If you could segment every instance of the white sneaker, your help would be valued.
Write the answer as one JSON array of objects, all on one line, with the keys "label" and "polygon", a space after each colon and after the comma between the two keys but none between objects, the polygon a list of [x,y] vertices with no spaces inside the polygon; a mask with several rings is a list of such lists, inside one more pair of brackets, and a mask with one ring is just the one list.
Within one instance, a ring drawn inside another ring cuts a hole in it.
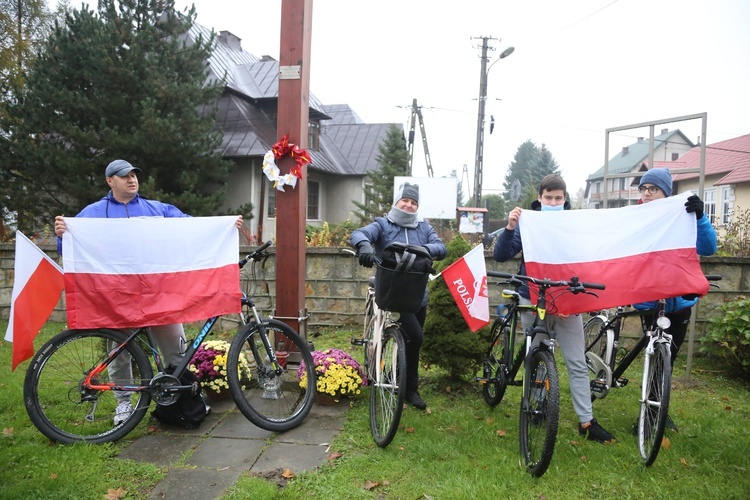
[{"label": "white sneaker", "polygon": [[133,410],[130,401],[123,401],[118,403],[118,405],[116,409],[116,413],[114,417],[114,425],[118,426],[127,420],[130,416]]}]

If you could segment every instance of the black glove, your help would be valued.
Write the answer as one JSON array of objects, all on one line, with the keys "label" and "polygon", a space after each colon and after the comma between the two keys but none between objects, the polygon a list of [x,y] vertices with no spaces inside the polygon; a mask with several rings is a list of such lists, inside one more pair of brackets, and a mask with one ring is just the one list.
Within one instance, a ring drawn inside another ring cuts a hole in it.
[{"label": "black glove", "polygon": [[704,212],[704,202],[696,195],[691,195],[687,200],[685,204],[686,212],[691,213],[695,213],[696,219],[702,219]]},{"label": "black glove", "polygon": [[362,267],[372,268],[374,261],[374,252],[372,247],[369,241],[363,241],[357,244],[359,263]]}]

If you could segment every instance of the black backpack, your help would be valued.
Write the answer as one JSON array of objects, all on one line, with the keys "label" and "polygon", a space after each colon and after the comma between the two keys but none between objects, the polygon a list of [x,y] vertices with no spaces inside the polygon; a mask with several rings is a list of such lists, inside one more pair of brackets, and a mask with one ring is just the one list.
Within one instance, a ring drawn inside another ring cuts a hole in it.
[{"label": "black backpack", "polygon": [[[181,426],[186,429],[191,429],[198,428],[206,416],[207,412],[207,407],[201,395],[199,380],[195,374],[188,369],[183,374],[180,378],[181,385],[192,385],[197,386],[198,390],[190,392],[180,393],[176,402],[167,406],[157,404],[155,410],[151,413],[156,419],[165,424]],[[173,367],[169,367],[166,371],[171,372]]]}]

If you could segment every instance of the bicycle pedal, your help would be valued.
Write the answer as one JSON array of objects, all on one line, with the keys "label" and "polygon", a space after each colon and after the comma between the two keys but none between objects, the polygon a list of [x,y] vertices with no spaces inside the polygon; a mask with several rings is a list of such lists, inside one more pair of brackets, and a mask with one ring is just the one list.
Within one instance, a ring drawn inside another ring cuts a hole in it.
[{"label": "bicycle pedal", "polygon": [[628,383],[630,381],[626,378],[622,377],[620,378],[618,378],[615,382],[615,386],[619,388],[625,387]]},{"label": "bicycle pedal", "polygon": [[362,346],[366,343],[364,339],[358,338],[352,338],[351,340],[351,344],[353,345]]},{"label": "bicycle pedal", "polygon": [[488,381],[488,379],[480,377],[475,377],[475,381],[478,382],[483,385],[487,383]]}]

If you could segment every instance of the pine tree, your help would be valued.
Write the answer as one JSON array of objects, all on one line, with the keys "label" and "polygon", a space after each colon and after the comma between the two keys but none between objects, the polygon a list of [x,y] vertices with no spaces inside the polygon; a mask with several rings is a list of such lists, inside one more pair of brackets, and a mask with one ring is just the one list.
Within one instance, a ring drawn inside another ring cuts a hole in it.
[{"label": "pine tree", "polygon": [[379,164],[378,168],[367,173],[367,180],[365,186],[365,204],[352,200],[359,210],[354,214],[362,225],[373,221],[375,217],[381,216],[388,212],[392,206],[394,194],[393,189],[394,177],[406,175],[408,164],[408,151],[405,138],[400,128],[395,125],[391,125],[387,132],[386,140],[379,145],[379,154],[376,160]]},{"label": "pine tree", "polygon": [[[551,153],[543,143],[540,149],[530,139],[520,145],[508,169],[503,186],[506,191],[504,197],[509,206],[520,206],[526,208],[530,202],[537,199],[538,187],[543,177],[549,174],[555,173],[559,174],[559,166]],[[521,199],[511,203],[508,192],[516,179],[521,183]]]},{"label": "pine tree", "polygon": [[56,26],[39,55],[30,66],[25,90],[16,92],[17,104],[10,106],[9,134],[0,140],[12,161],[2,166],[3,171],[10,174],[13,185],[10,208],[18,214],[18,227],[32,230],[50,223],[55,214],[74,215],[84,206],[102,197],[107,190],[103,170],[112,159],[124,158],[142,169],[140,193],[147,197],[171,203],[194,215],[211,215],[219,208],[230,164],[214,152],[221,139],[212,110],[220,91],[219,83],[206,84],[205,67],[213,41],[199,38],[189,42],[184,38],[195,20],[194,8],[182,14],[174,12],[174,0],[100,0],[97,10],[70,10],[63,25]]},{"label": "pine tree", "polygon": [[[486,327],[473,334],[469,329],[465,321],[443,279],[437,279],[429,284],[428,312],[424,325],[425,337],[421,352],[421,361],[434,364],[446,370],[452,380],[466,379],[474,376],[480,367],[484,355],[488,350],[490,329]],[[458,235],[447,244],[447,258],[435,264],[436,271],[440,272],[467,253],[471,248],[469,244],[462,236]]]}]

